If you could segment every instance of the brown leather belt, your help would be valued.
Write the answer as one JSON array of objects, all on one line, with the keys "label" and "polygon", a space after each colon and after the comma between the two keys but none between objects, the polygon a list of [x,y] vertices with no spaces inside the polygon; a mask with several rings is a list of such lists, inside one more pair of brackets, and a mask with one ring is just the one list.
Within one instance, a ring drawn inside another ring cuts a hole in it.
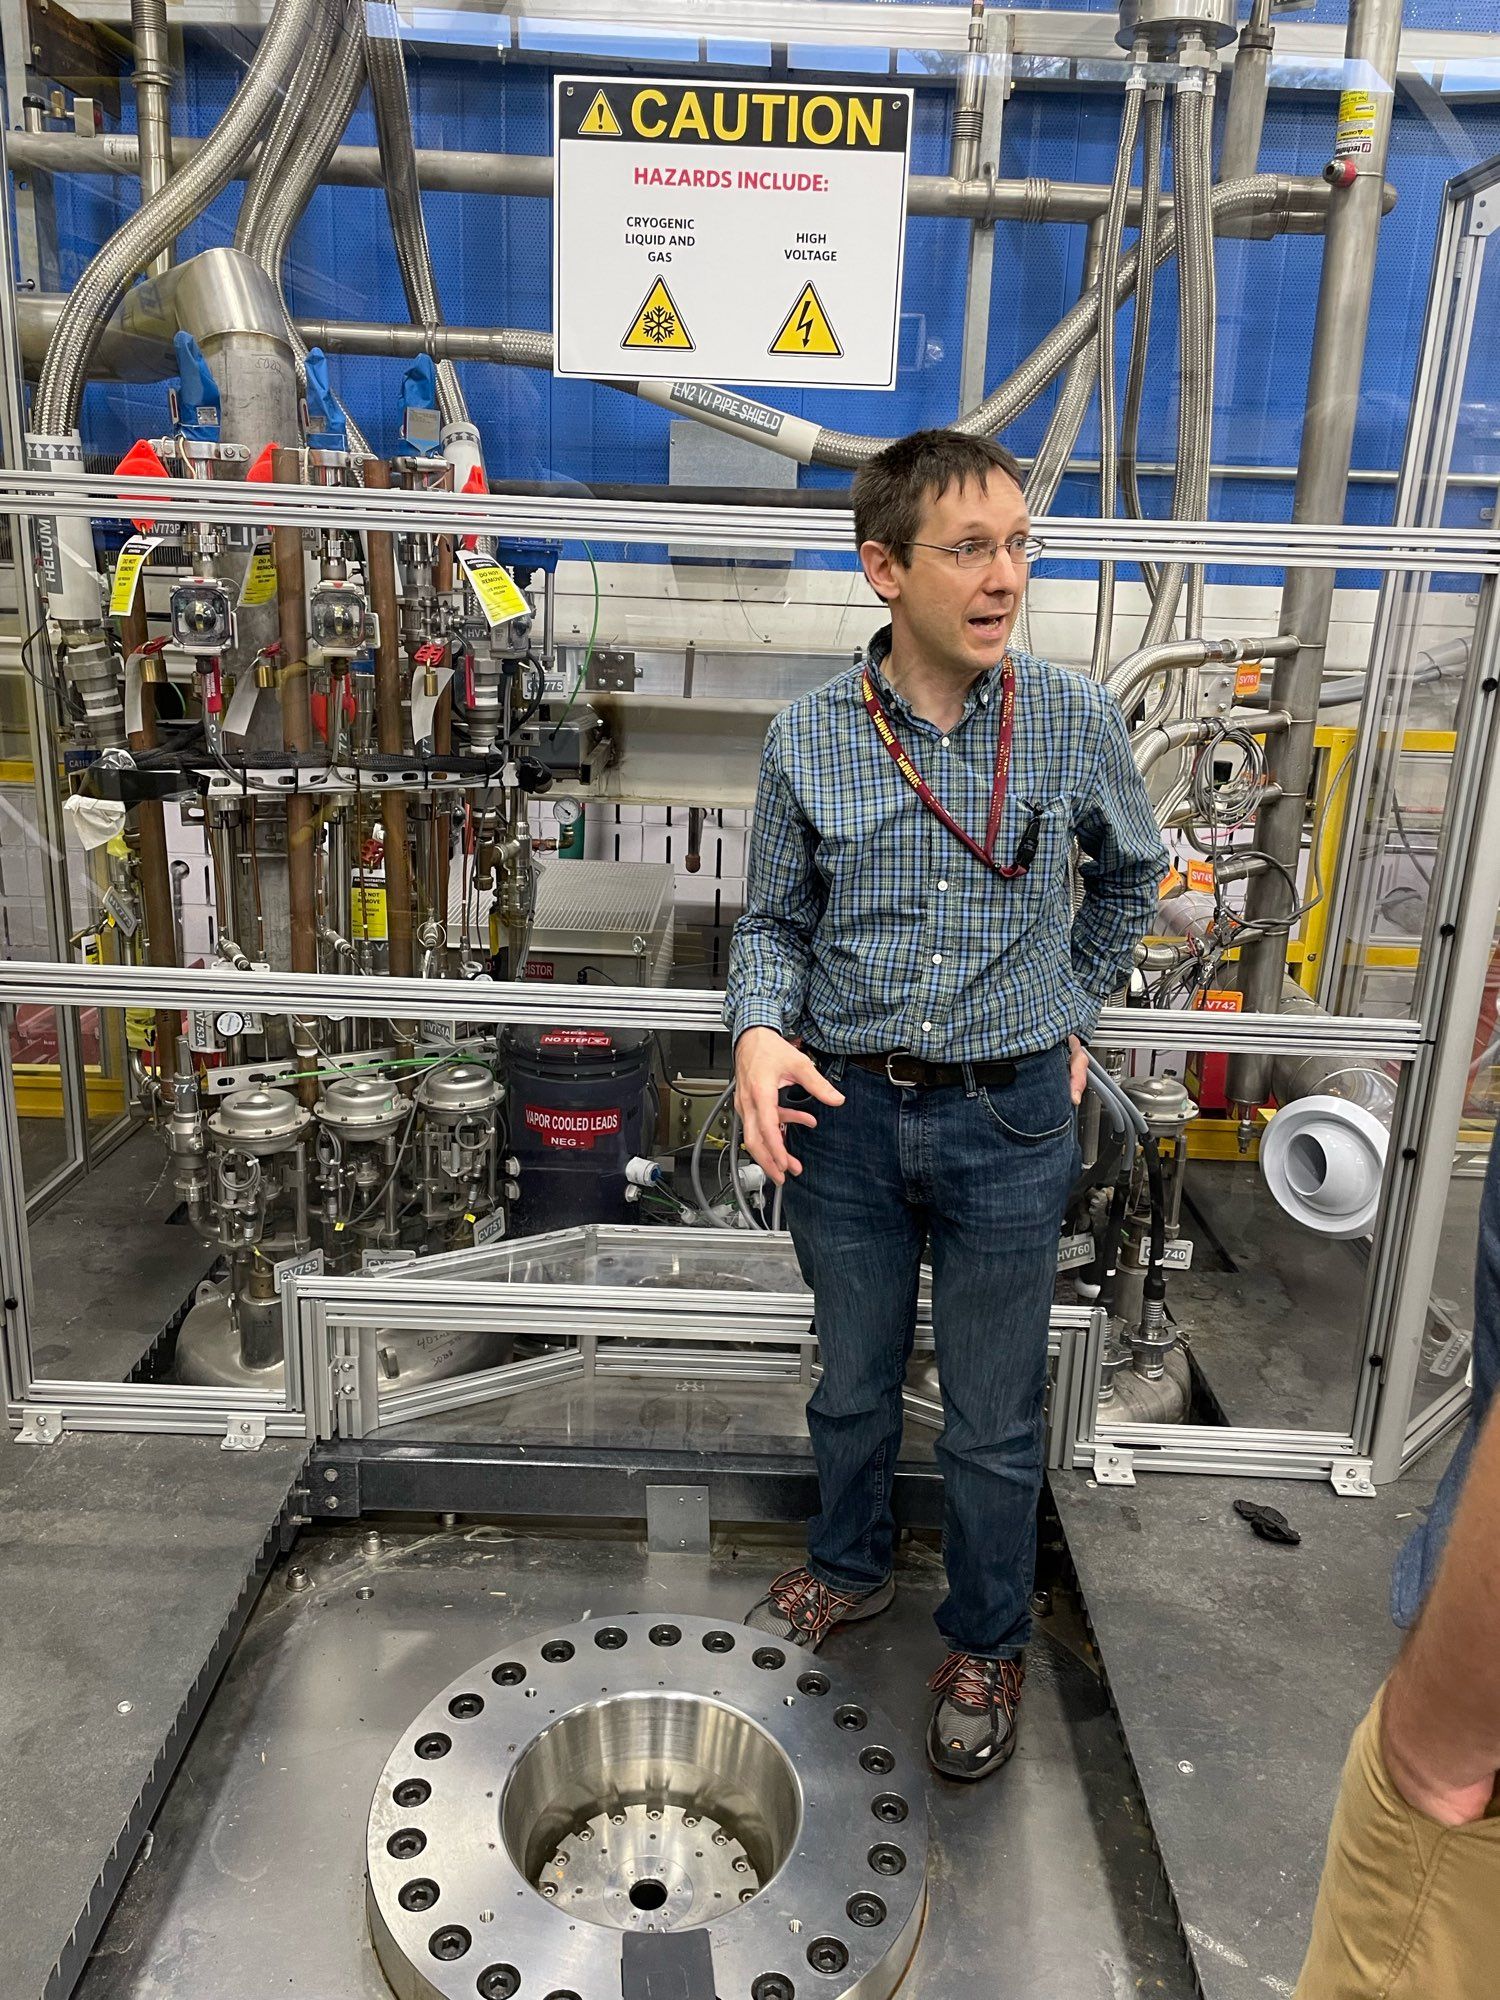
[{"label": "brown leather belt", "polygon": [[[966,1083],[966,1066],[962,1064],[930,1062],[904,1051],[887,1054],[850,1054],[845,1061],[884,1078],[899,1088],[935,1088],[955,1086]],[[1018,1066],[1011,1060],[977,1062],[967,1065],[968,1072],[978,1085],[989,1088],[1006,1088],[1015,1081]]]}]

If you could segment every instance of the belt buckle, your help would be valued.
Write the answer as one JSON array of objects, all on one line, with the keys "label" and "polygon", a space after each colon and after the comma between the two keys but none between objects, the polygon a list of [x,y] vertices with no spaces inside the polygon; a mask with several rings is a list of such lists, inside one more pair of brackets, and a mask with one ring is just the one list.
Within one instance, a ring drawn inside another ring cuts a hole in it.
[{"label": "belt buckle", "polygon": [[891,1052],[886,1056],[884,1068],[887,1078],[891,1085],[902,1090],[912,1090],[919,1087],[919,1080],[915,1078],[908,1080],[901,1079],[894,1072],[892,1066],[895,1061],[903,1057],[911,1059],[906,1052]]}]

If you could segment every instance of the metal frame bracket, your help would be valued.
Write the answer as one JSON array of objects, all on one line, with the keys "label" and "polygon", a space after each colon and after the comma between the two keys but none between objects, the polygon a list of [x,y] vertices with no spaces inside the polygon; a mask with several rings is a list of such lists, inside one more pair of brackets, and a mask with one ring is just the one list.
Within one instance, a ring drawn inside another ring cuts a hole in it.
[{"label": "metal frame bracket", "polygon": [[1353,1458],[1335,1461],[1330,1470],[1330,1482],[1336,1493],[1343,1497],[1376,1497],[1377,1489],[1373,1480],[1373,1462],[1367,1458]]},{"label": "metal frame bracket", "polygon": [[646,1488],[647,1542],[649,1552],[665,1554],[709,1554],[711,1525],[708,1487],[701,1485],[650,1484]]},{"label": "metal frame bracket", "polygon": [[48,1446],[55,1444],[63,1434],[66,1416],[61,1408],[27,1405],[21,1426],[15,1435],[18,1443]]},{"label": "metal frame bracket", "polygon": [[1123,1448],[1096,1446],[1093,1463],[1093,1475],[1097,1485],[1135,1486],[1136,1482],[1133,1451]]},{"label": "metal frame bracket", "polygon": [[266,1439],[266,1422],[264,1416],[229,1417],[225,1435],[221,1442],[221,1449],[226,1451],[253,1452],[259,1451]]}]

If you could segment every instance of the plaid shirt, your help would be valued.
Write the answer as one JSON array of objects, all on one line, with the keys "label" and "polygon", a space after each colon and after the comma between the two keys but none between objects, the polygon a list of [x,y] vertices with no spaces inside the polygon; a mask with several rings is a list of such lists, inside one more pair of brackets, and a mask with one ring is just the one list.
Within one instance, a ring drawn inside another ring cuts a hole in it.
[{"label": "plaid shirt", "polygon": [[[1014,650],[1016,697],[1012,766],[995,858],[1011,862],[1033,806],[1040,810],[1040,841],[1028,875],[1005,881],[983,865],[924,807],[881,744],[862,698],[858,664],[776,716],[766,739],[749,851],[746,902],[731,948],[724,1019],[735,1035],[766,1025],[826,1053],[912,1052],[934,1061],[989,1060],[1041,1052],[1077,1033],[1086,1037],[1130,968],[1134,946],[1148,927],[1167,858],[1118,706],[1098,682]],[[972,684],[961,720],[947,733],[915,715],[880,672],[891,642],[888,627],[871,641],[867,664],[902,745],[950,814],[981,839],[989,808],[1001,707],[999,665]],[[1083,899],[1075,914],[1071,873],[1075,841],[1082,850]]]}]

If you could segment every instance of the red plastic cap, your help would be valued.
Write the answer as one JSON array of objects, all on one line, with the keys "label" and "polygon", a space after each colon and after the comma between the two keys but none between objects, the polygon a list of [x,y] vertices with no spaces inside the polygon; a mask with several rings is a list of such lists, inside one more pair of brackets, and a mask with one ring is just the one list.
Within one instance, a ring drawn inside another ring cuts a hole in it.
[{"label": "red plastic cap", "polygon": [[273,456],[276,446],[272,443],[268,443],[249,468],[246,474],[246,483],[274,483]]},{"label": "red plastic cap", "polygon": [[1346,188],[1352,186],[1358,176],[1358,169],[1355,161],[1351,158],[1329,160],[1323,170],[1323,177],[1328,184],[1335,188]]},{"label": "red plastic cap", "polygon": [[[116,468],[117,476],[143,477],[168,480],[172,475],[150,441],[140,438],[127,452]],[[132,525],[141,533],[147,532],[155,525],[152,518],[137,518],[132,516]]]},{"label": "red plastic cap", "polygon": [[[465,494],[488,494],[487,478],[481,465],[477,463],[471,467],[461,490]],[[478,534],[467,534],[460,539],[460,547],[470,552],[477,551]]]}]

